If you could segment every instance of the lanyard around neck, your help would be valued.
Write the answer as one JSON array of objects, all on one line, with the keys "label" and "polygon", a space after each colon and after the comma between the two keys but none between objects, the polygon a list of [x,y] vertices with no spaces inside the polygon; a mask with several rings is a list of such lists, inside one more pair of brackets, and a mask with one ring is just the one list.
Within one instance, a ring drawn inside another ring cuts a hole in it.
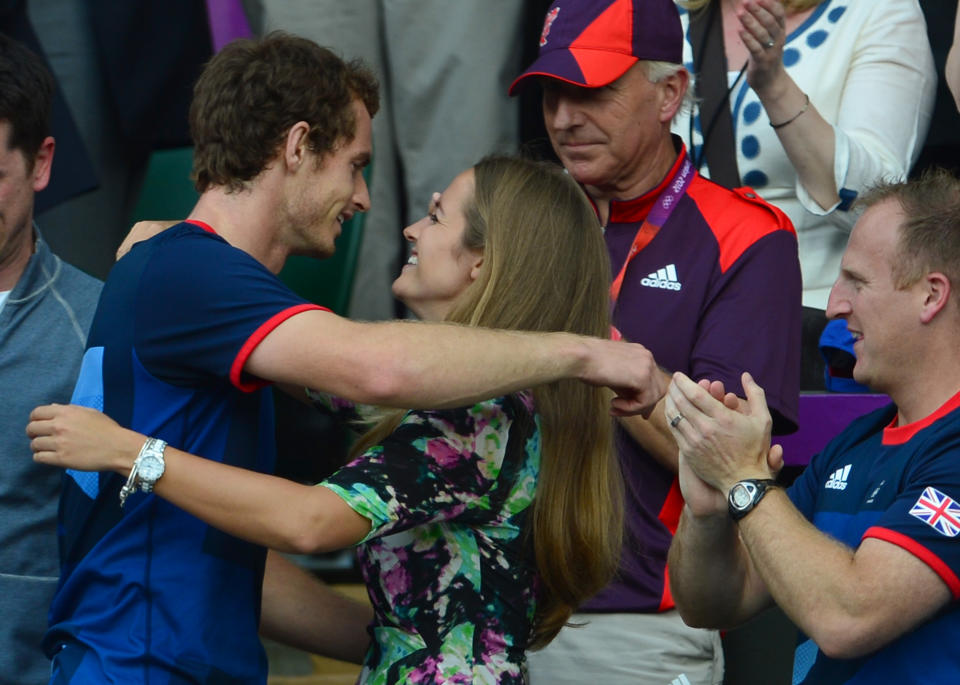
[{"label": "lanyard around neck", "polygon": [[613,307],[617,303],[627,269],[631,261],[650,243],[667,220],[685,193],[694,175],[694,168],[684,150],[682,162],[679,170],[675,176],[659,194],[653,206],[637,232],[619,272],[611,283],[610,294]]}]

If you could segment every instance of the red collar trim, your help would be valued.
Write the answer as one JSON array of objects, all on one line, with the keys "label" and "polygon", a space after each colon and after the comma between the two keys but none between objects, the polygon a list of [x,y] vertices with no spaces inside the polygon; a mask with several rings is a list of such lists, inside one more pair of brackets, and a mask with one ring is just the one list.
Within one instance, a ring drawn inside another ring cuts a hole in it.
[{"label": "red collar trim", "polygon": [[608,223],[627,223],[643,221],[646,217],[664,188],[672,181],[679,171],[686,152],[685,145],[681,144],[675,161],[663,180],[654,188],[636,198],[625,200],[611,200]]},{"label": "red collar trim", "polygon": [[204,222],[199,220],[195,220],[187,219],[185,222],[199,227],[206,231],[215,235],[217,235],[216,231],[208,224]]},{"label": "red collar trim", "polygon": [[899,415],[895,416],[889,425],[883,430],[882,445],[895,445],[904,444],[921,430],[931,425],[939,419],[960,407],[960,391],[928,416],[912,423],[901,426],[895,425]]}]

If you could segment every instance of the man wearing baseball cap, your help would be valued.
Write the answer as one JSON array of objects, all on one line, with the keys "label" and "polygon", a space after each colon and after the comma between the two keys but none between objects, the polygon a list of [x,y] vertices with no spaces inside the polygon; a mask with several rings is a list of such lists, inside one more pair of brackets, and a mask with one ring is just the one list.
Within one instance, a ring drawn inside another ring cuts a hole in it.
[{"label": "man wearing baseball cap", "polygon": [[[682,64],[682,36],[678,12],[672,0],[558,0],[548,9],[540,39],[539,57],[511,86],[510,93],[539,83],[547,132],[555,153],[592,200],[605,233],[614,277],[611,294],[615,325],[624,338],[645,344],[665,372],[682,371],[694,379],[718,380],[742,396],[741,373],[747,369],[766,390],[776,432],[791,432],[796,426],[799,385],[801,285],[796,236],[789,219],[746,187],[732,192],[697,175],[681,142],[670,133],[671,121],[685,100],[690,76]],[[686,627],[675,610],[668,583],[667,553],[683,504],[677,481],[677,447],[669,430],[661,402],[648,420],[624,420],[618,428],[618,445],[627,486],[628,529],[618,579],[584,606],[572,621],[586,626],[565,628],[546,650],[529,655],[532,683],[721,683],[724,674],[718,634]]]}]

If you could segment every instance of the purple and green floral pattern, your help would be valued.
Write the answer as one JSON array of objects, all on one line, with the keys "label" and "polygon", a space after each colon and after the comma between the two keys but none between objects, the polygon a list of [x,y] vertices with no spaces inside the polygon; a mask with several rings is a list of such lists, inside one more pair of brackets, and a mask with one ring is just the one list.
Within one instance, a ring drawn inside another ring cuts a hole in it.
[{"label": "purple and green floral pattern", "polygon": [[535,492],[540,461],[540,434],[529,394],[523,393],[452,410],[409,412],[390,436],[323,482],[355,510],[372,521],[372,530],[357,550],[375,613],[371,645],[360,682],[376,685],[391,683],[475,683],[508,684],[526,682],[524,652],[534,619],[536,574],[530,541],[524,530]]}]

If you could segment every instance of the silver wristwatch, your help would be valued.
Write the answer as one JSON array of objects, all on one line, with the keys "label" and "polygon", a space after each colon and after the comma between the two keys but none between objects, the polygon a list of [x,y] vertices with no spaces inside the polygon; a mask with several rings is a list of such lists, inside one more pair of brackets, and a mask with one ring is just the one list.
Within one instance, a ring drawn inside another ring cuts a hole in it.
[{"label": "silver wristwatch", "polygon": [[147,438],[138,455],[132,467],[126,483],[119,492],[120,506],[123,507],[128,496],[133,493],[139,491],[150,493],[158,479],[163,475],[165,467],[164,456],[164,450],[167,444],[164,440],[153,438]]},{"label": "silver wristwatch", "polygon": [[775,485],[776,481],[772,479],[746,479],[736,483],[730,490],[728,494],[728,507],[730,515],[734,521],[739,521],[756,506],[766,493],[769,488]]}]

